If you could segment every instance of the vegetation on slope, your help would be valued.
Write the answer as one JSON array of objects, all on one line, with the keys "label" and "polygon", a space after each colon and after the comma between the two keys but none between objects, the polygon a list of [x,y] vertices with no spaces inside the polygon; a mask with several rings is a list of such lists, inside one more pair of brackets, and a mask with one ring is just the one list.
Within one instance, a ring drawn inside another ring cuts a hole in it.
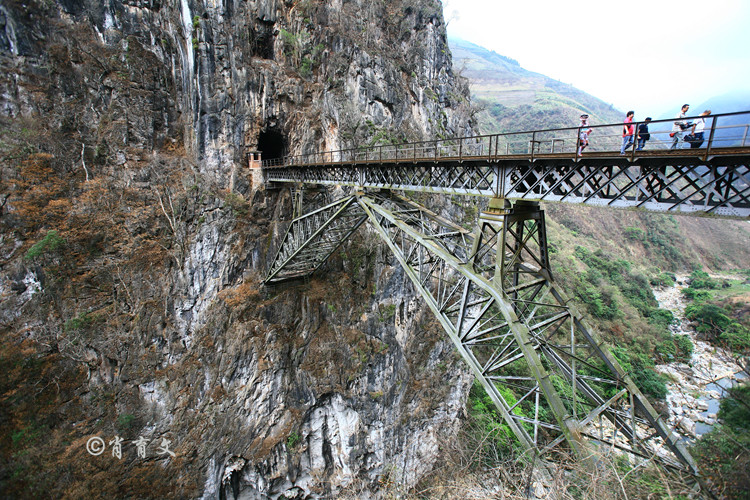
[{"label": "vegetation on slope", "polygon": [[715,425],[709,433],[702,435],[692,448],[692,452],[713,488],[725,498],[747,498],[750,489],[750,383],[747,379],[750,375],[750,366],[748,362],[750,351],[750,270],[745,269],[735,273],[729,278],[715,278],[700,270],[691,273],[689,287],[683,290],[683,294],[690,303],[685,310],[687,318],[692,321],[699,335],[705,340],[730,352],[736,358],[738,367],[742,367],[746,378],[737,385],[724,392],[718,415],[719,423]]},{"label": "vegetation on slope", "polygon": [[552,128],[574,127],[579,124],[579,118],[582,113],[590,114],[590,124],[616,123],[623,118],[623,114],[611,105],[571,86],[537,73],[523,69],[517,62],[464,40],[449,39],[455,67],[471,82],[472,101],[485,109],[478,115],[478,122],[481,133],[495,133]]}]

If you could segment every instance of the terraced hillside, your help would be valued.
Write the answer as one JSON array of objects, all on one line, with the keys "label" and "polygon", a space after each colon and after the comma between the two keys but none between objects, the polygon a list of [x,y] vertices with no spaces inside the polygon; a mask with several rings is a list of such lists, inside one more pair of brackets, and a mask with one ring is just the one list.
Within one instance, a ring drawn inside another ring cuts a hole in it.
[{"label": "terraced hillside", "polygon": [[625,114],[611,105],[568,84],[522,68],[518,62],[472,43],[456,39],[448,39],[453,56],[454,65],[470,82],[472,98],[483,109],[478,115],[481,133],[494,133],[524,130],[578,126],[580,113],[589,113],[591,124],[613,123],[622,119]]}]

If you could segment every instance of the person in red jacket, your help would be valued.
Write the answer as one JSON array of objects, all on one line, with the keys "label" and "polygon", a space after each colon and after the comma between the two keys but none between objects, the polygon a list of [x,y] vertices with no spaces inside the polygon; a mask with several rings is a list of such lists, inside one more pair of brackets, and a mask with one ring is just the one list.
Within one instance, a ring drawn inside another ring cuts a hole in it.
[{"label": "person in red jacket", "polygon": [[628,111],[624,122],[623,129],[623,140],[620,154],[624,155],[627,148],[633,144],[634,129],[633,120],[634,115],[634,111]]}]

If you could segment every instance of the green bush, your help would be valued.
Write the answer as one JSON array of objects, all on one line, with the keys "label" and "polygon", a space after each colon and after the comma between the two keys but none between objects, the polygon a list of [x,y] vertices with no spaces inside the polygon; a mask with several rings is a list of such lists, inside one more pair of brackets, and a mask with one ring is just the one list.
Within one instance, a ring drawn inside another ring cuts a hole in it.
[{"label": "green bush", "polygon": [[739,386],[731,388],[727,391],[727,397],[723,398],[720,403],[720,409],[718,413],[718,417],[723,420],[723,423],[736,430],[743,429],[750,431],[750,383],[747,382]]},{"label": "green bush", "polygon": [[674,273],[663,272],[649,279],[651,285],[661,287],[669,287],[673,286],[676,281],[676,277]]},{"label": "green bush", "polygon": [[664,399],[667,393],[667,389],[663,377],[653,370],[654,362],[646,355],[641,353],[637,353],[623,346],[616,346],[611,349],[612,354],[617,358],[623,368],[630,376],[643,393],[658,399]]},{"label": "green bush", "polygon": [[225,206],[232,210],[234,217],[245,216],[248,214],[249,206],[248,202],[240,195],[232,192],[228,192],[224,198]]},{"label": "green bush", "polygon": [[644,230],[640,228],[630,227],[624,228],[624,236],[629,240],[645,242],[646,238],[646,234]]},{"label": "green bush", "polygon": [[750,329],[736,322],[734,322],[724,331],[719,336],[720,341],[726,343],[733,352],[743,352],[750,349]]},{"label": "green bush", "polygon": [[303,78],[307,78],[312,75],[313,60],[306,56],[302,58],[302,60],[299,69],[299,73]]},{"label": "green bush", "polygon": [[658,308],[658,303],[655,298],[647,278],[641,274],[631,273],[622,277],[622,283],[620,287],[622,293],[626,300],[644,316],[648,317],[653,309]]},{"label": "green bush", "polygon": [[25,256],[25,260],[31,260],[43,254],[55,251],[66,243],[64,239],[60,237],[58,232],[55,230],[50,230],[43,239],[32,246],[27,252]]},{"label": "green bush", "polygon": [[676,345],[678,349],[678,353],[681,357],[682,361],[686,362],[690,360],[694,351],[694,346],[692,341],[689,335],[674,335],[673,338]]},{"label": "green bush", "polygon": [[668,330],[669,326],[675,321],[674,317],[671,311],[665,309],[657,308],[652,308],[647,311],[647,318],[649,323],[656,325],[660,327],[665,330]]},{"label": "green bush", "polygon": [[742,351],[750,349],[750,329],[741,324],[731,317],[729,311],[717,305],[710,303],[701,302],[687,306],[685,312],[687,318],[696,323],[696,331],[707,336],[709,341],[717,342],[727,344],[729,348],[735,351]]},{"label": "green bush", "polygon": [[[477,425],[475,430],[482,435],[476,437],[485,449],[481,456],[492,456],[490,449],[504,453],[512,452],[517,443],[515,436],[505,421],[492,400],[480,382],[475,380],[469,393],[469,413]],[[515,404],[517,400],[511,390],[501,386],[496,386],[507,403],[511,406]],[[517,415],[523,415],[521,408],[517,406],[512,412]]]},{"label": "green bush", "polygon": [[287,448],[290,450],[294,450],[297,446],[301,440],[301,436],[296,431],[292,431],[287,438]]},{"label": "green bush", "polygon": [[682,294],[687,298],[695,302],[699,302],[708,300],[711,298],[711,294],[708,290],[703,290],[690,288],[686,288],[682,290]]},{"label": "green bush", "polygon": [[100,315],[96,314],[86,313],[82,313],[75,317],[70,319],[65,322],[63,327],[65,331],[83,330],[88,328],[95,323],[102,319]]},{"label": "green bush", "polygon": [[117,419],[117,428],[121,431],[125,431],[129,429],[133,424],[134,419],[135,419],[134,415],[130,414],[120,414]]},{"label": "green bush", "polygon": [[691,359],[694,347],[689,335],[670,335],[665,340],[657,345],[655,351],[657,357],[663,362],[670,362],[676,361],[688,363]]},{"label": "green bush", "polygon": [[691,273],[689,280],[689,288],[694,290],[707,289],[717,289],[720,285],[720,281],[710,278],[708,274],[700,270],[696,270]]},{"label": "green bush", "polygon": [[728,391],[728,395],[721,400],[718,416],[724,423],[717,425],[709,433],[702,435],[691,450],[704,476],[712,482],[717,490],[722,491],[722,498],[738,498],[745,499],[750,498],[750,450],[750,384],[746,383]]}]

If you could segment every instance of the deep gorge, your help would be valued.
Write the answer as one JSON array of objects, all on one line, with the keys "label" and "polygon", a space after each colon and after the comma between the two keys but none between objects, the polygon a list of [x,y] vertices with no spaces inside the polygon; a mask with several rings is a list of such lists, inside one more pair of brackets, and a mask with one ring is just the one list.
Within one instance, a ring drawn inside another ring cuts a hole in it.
[{"label": "deep gorge", "polygon": [[[350,146],[368,141],[414,139],[471,132],[467,90],[453,75],[439,2],[284,2],[272,0],[215,4],[186,1],[178,3],[8,2],[1,11],[0,56],[7,71],[0,77],[3,161],[2,306],[3,364],[10,367],[2,381],[3,399],[3,489],[7,494],[100,495],[172,498],[299,497],[332,495],[346,487],[376,488],[384,479],[407,487],[416,483],[437,460],[441,441],[455,433],[471,381],[398,269],[367,234],[363,234],[329,265],[329,272],[303,286],[268,290],[260,286],[271,244],[291,213],[289,194],[265,192],[246,170],[246,152],[262,149],[268,156]],[[88,453],[84,444],[93,436],[125,438],[121,458]],[[138,456],[132,443],[142,437],[149,441],[146,458]],[[175,458],[155,453],[163,439],[169,439]],[[44,384],[39,392],[25,385]]]},{"label": "deep gorge", "polygon": [[[266,159],[288,154],[476,133],[468,84],[453,67],[440,3],[436,0],[363,1],[265,0],[210,2],[11,0],[0,7],[0,353],[0,497],[255,498],[353,498],[408,494],[446,469],[472,420],[472,376],[386,247],[364,227],[311,280],[267,288],[261,284],[277,241],[293,216],[292,192],[266,189],[247,168],[247,155],[260,149]],[[656,336],[654,326],[594,264],[626,259],[627,278],[639,286],[669,270],[746,268],[750,259],[746,224],[549,204],[551,259],[558,281],[586,310],[606,339],[650,356],[672,340]],[[460,474],[500,496],[514,483],[485,464],[476,478],[459,468]],[[438,209],[465,222],[478,212],[476,203],[452,198],[433,202]],[[341,190],[304,194],[308,210],[342,194]],[[96,457],[86,450],[92,436],[105,440],[105,451]],[[590,295],[608,307],[605,318],[587,301]],[[112,455],[115,436],[124,439],[121,458]],[[141,457],[135,444],[142,437],[148,443]],[[640,371],[656,378],[653,361]],[[162,451],[167,439],[174,457]]]}]

